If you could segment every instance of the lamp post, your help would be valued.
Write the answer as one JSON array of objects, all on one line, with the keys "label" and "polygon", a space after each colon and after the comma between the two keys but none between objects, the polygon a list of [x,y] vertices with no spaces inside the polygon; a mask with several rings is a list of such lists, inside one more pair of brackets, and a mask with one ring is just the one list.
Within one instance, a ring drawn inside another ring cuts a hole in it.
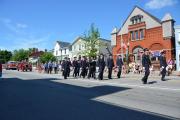
[{"label": "lamp post", "polygon": [[129,45],[130,45],[128,41],[127,46],[127,59],[126,57],[127,66],[128,74],[129,72]]},{"label": "lamp post", "polygon": [[129,64],[129,41],[127,44],[127,64]]}]

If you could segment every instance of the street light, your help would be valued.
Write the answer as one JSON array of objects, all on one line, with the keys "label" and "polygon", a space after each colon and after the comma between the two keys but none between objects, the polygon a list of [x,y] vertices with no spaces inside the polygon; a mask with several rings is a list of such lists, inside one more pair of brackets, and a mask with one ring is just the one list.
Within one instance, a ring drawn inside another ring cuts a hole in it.
[{"label": "street light", "polygon": [[129,46],[130,44],[128,40],[127,47],[127,58],[126,59],[128,72],[129,74]]}]

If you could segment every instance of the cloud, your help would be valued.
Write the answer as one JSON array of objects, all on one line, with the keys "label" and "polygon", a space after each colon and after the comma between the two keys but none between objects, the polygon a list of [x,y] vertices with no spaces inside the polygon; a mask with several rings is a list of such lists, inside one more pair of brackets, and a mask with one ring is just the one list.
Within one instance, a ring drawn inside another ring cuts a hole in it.
[{"label": "cloud", "polygon": [[18,33],[23,33],[23,31],[22,30],[28,27],[28,25],[21,23],[14,23],[11,19],[7,18],[1,18],[0,21],[3,22],[3,23],[6,27],[7,28],[13,32],[16,33],[20,34]]},{"label": "cloud", "polygon": [[16,38],[15,41],[16,41],[11,49],[13,50],[15,49],[19,49],[24,48],[22,49],[35,48],[33,47],[40,49],[40,50],[44,50],[49,44],[49,42],[48,42],[51,36],[50,34],[42,37],[40,37],[28,36],[24,38]]},{"label": "cloud", "polygon": [[160,9],[164,7],[176,5],[174,4],[177,4],[178,1],[176,0],[151,0],[145,4],[145,7],[151,9]]},{"label": "cloud", "polygon": [[24,29],[28,27],[26,24],[18,23],[16,24],[17,28]]}]

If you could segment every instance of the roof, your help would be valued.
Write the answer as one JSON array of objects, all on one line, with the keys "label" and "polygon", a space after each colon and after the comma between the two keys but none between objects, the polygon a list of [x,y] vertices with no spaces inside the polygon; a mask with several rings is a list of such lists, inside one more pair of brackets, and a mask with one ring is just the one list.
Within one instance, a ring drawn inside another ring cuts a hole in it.
[{"label": "roof", "polygon": [[111,42],[111,40],[108,40],[103,38],[99,38],[100,41]]},{"label": "roof", "polygon": [[[140,9],[142,11],[148,15],[156,21],[161,24],[161,20],[149,13],[136,5],[135,7],[134,5],[134,7],[124,22],[121,27],[122,28],[128,19],[129,17],[136,8]],[[121,29],[119,29],[118,31],[119,33]]]},{"label": "roof", "polygon": [[79,39],[84,40],[83,37],[77,37],[71,45],[75,44]]},{"label": "roof", "polygon": [[61,48],[68,47],[72,44],[71,43],[62,41],[56,41],[60,46]]},{"label": "roof", "polygon": [[41,51],[37,51],[39,52],[34,52],[29,55],[29,57],[39,57],[45,52]]}]

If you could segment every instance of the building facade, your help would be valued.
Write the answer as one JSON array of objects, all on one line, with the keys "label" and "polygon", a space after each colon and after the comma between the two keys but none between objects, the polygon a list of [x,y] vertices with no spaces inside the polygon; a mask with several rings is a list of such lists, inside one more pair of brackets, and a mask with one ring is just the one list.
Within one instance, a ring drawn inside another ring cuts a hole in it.
[{"label": "building facade", "polygon": [[134,55],[134,61],[137,62],[141,62],[141,57],[143,49],[144,48],[148,48],[152,52],[152,56],[154,56],[156,61],[157,60],[161,50],[166,50],[166,56],[167,60],[174,58],[175,58],[175,50],[174,29],[174,21],[170,14],[167,14],[160,20],[149,13],[140,8],[136,6],[135,6],[125,21],[120,29],[114,28],[111,34],[111,37],[113,49],[113,56],[115,59],[117,55],[120,54],[124,57],[130,54]]},{"label": "building facade", "polygon": [[[86,55],[85,54],[86,49],[87,51],[86,41],[81,37],[77,37],[72,44],[72,52],[71,50],[72,57],[77,57]],[[110,40],[106,40],[106,39],[99,38],[99,40],[102,45],[102,46],[99,47],[97,44],[97,50],[98,48],[97,54],[102,54],[107,55],[111,53],[108,53],[112,51],[111,42]]]},{"label": "building facade", "polygon": [[180,26],[176,26],[175,29],[175,34],[176,48],[176,70],[179,71],[180,71]]},{"label": "building facade", "polygon": [[63,60],[65,57],[71,57],[71,51],[70,53],[71,49],[71,44],[67,42],[60,41],[56,41],[56,42],[53,53],[54,55],[57,59],[59,61]]}]

